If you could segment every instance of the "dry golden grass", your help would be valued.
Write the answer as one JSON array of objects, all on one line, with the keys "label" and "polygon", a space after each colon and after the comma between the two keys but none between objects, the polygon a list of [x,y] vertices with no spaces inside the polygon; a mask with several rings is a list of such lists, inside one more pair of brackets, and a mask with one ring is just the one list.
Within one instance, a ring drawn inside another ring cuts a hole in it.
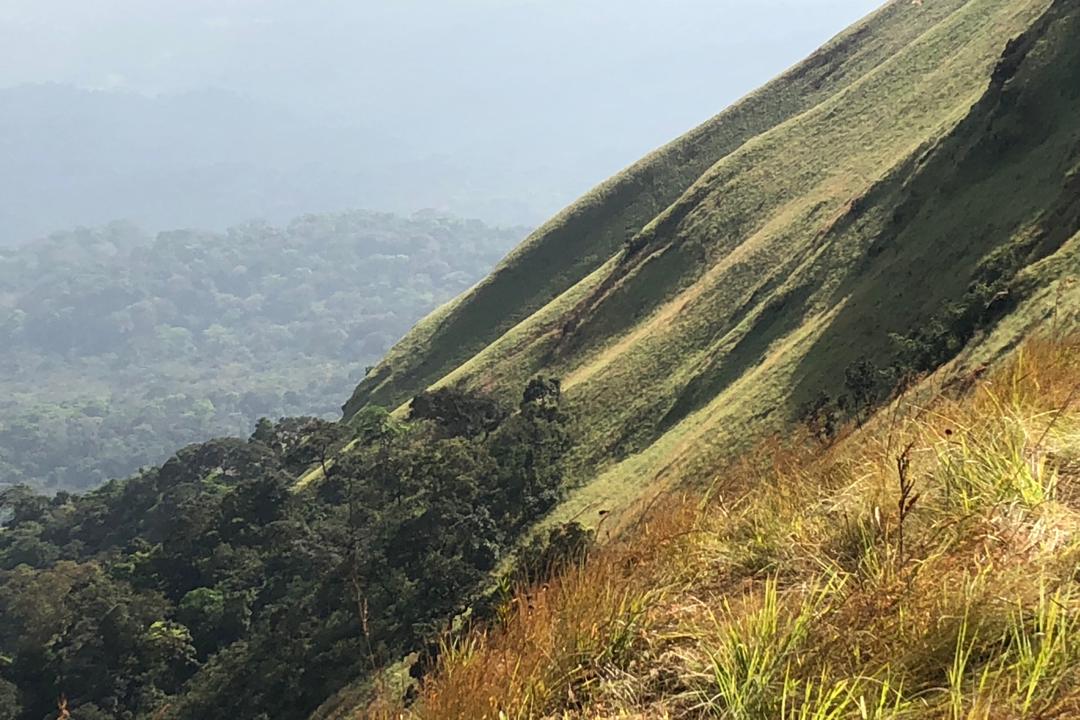
[{"label": "dry golden grass", "polygon": [[722,471],[708,491],[671,498],[652,508],[623,537],[594,552],[588,561],[544,585],[518,591],[495,624],[451,639],[411,707],[370,707],[367,717],[453,719],[599,718],[862,719],[932,718],[979,720],[1080,717],[1080,589],[1080,517],[1076,504],[1080,477],[1080,337],[1028,341],[1005,365],[963,388],[912,394],[827,449],[802,441],[764,443]]}]

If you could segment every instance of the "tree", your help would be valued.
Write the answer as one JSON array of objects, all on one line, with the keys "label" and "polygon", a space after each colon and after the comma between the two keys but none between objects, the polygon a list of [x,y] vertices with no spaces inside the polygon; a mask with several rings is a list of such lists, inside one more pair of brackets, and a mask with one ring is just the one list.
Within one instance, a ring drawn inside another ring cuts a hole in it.
[{"label": "tree", "polygon": [[347,440],[351,434],[349,426],[343,423],[328,423],[324,421],[317,421],[307,438],[305,443],[311,447],[318,461],[324,477],[328,476],[329,472],[328,463],[333,455]]},{"label": "tree", "polygon": [[268,444],[273,436],[274,430],[274,425],[272,421],[265,417],[261,417],[257,422],[252,438],[254,441]]},{"label": "tree", "polygon": [[471,392],[459,387],[444,387],[431,391],[424,392],[414,397],[410,405],[410,420],[431,420],[444,437],[473,437],[491,432],[508,416],[507,411],[496,399],[481,393]]},{"label": "tree", "polygon": [[549,407],[553,406],[557,407],[561,399],[561,381],[556,378],[546,378],[538,377],[529,381],[523,393],[522,402],[522,408],[529,406]]},{"label": "tree", "polygon": [[22,708],[18,688],[13,684],[0,677],[0,720],[17,720],[20,716]]},{"label": "tree", "polygon": [[520,412],[501,425],[491,438],[490,451],[496,462],[499,474],[488,503],[497,516],[506,518],[507,525],[515,531],[519,530],[532,519],[542,516],[556,504],[562,491],[562,461],[572,444],[566,416],[561,410],[560,381],[552,379],[533,379],[523,393]]},{"label": "tree", "polygon": [[18,485],[0,491],[0,522],[11,527],[17,527],[22,523],[40,522],[44,517],[49,507],[49,499],[34,492],[28,485]]},{"label": "tree", "polygon": [[222,637],[222,627],[225,616],[225,598],[220,590],[203,587],[186,592],[177,607],[177,620],[190,630],[192,641],[200,656],[205,657],[227,638]]},{"label": "tree", "polygon": [[865,420],[869,411],[877,400],[880,388],[880,374],[876,365],[870,359],[863,358],[848,366],[845,371],[845,387],[852,401],[857,421],[861,425]]},{"label": "tree", "polygon": [[839,429],[841,420],[841,410],[840,403],[832,398],[822,390],[813,400],[803,405],[799,411],[798,416],[813,436],[823,443],[827,443],[835,437]]},{"label": "tree", "polygon": [[396,422],[387,409],[380,406],[369,405],[364,407],[347,422],[353,429],[359,442],[365,445],[392,437],[401,431],[400,424]]},{"label": "tree", "polygon": [[[152,717],[168,704],[175,720],[221,720],[236,717],[300,720],[349,682],[368,680],[374,667],[431,644],[453,618],[472,607],[479,612],[486,578],[516,545],[526,527],[551,508],[562,492],[562,460],[571,443],[557,382],[539,378],[524,389],[516,413],[508,413],[490,397],[461,390],[437,396],[414,422],[396,422],[384,411],[360,412],[355,423],[331,423],[307,417],[267,423],[252,440],[221,439],[185,448],[163,464],[124,481],[112,481],[90,495],[58,495],[51,501],[23,491],[6,495],[9,514],[20,522],[0,532],[0,558],[27,557],[33,547],[48,546],[34,561],[0,573],[0,658],[11,657],[0,676],[18,688],[23,720],[48,716],[62,691],[71,698],[72,718]],[[581,529],[566,528],[551,536],[542,563],[570,556],[585,538]],[[293,492],[297,469],[326,459],[327,476],[310,492]],[[362,439],[343,453],[338,449],[359,430]]]}]

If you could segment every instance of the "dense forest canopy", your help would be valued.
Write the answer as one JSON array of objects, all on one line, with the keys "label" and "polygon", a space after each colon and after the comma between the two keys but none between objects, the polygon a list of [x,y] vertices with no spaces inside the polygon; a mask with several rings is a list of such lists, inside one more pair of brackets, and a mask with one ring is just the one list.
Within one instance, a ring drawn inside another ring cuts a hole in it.
[{"label": "dense forest canopy", "polygon": [[[224,439],[187,447],[162,465],[80,496],[64,492],[48,497],[17,486],[0,494],[0,652],[0,717],[4,720],[55,718],[57,698],[64,694],[78,720],[123,720],[136,718],[302,720],[339,689],[436,640],[449,619],[481,600],[487,574],[510,553],[521,533],[559,501],[563,483],[562,461],[573,440],[557,380],[536,378],[529,382],[515,407],[452,387],[417,397],[406,422],[372,406],[346,424],[306,418],[261,422],[249,440]],[[322,467],[323,480],[299,490],[293,482],[303,470]]]},{"label": "dense forest canopy", "polygon": [[480,223],[425,214],[409,217],[356,212],[302,217],[281,228],[258,224],[235,227],[223,234],[179,230],[151,236],[125,223],[59,233],[0,256],[0,486],[26,482],[48,489],[86,489],[158,462],[183,445],[221,435],[247,435],[259,418],[301,415],[332,417],[366,369],[420,317],[477,281],[526,232],[521,228],[495,229]]}]

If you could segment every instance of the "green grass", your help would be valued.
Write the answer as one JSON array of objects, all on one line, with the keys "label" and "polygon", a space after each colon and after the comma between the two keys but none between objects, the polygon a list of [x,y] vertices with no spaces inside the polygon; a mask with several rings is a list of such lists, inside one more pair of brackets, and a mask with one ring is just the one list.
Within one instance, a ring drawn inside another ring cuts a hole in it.
[{"label": "green grass", "polygon": [[838,592],[830,578],[824,586],[811,589],[793,609],[785,608],[781,602],[776,578],[766,579],[761,594],[755,593],[743,603],[753,607],[735,609],[729,600],[724,601],[720,614],[709,612],[715,634],[706,641],[706,663],[703,669],[691,675],[689,699],[694,709],[705,715],[729,718],[733,720],[754,720],[765,717],[793,717],[788,707],[796,703],[805,717],[828,717],[852,701],[842,685],[835,685],[795,682],[791,675],[791,666],[807,641],[810,628],[830,598]]},{"label": "green grass", "polygon": [[595,189],[547,223],[510,254],[489,278],[418,325],[379,365],[344,407],[347,417],[369,401],[393,407],[444,376],[594,271],[682,196],[709,167],[759,136],[801,115],[867,75],[964,2],[960,0],[936,0],[919,13],[912,13],[900,3],[893,3],[836,38],[804,62],[693,131],[649,155]]},{"label": "green grass", "polygon": [[[579,420],[579,445],[573,461],[574,490],[549,521],[597,521],[599,510],[623,511],[680,481],[708,481],[717,462],[790,421],[794,408],[822,389],[836,391],[847,364],[866,354],[886,362],[896,350],[888,334],[909,330],[964,292],[980,261],[1001,246],[1038,236],[1019,281],[1032,291],[998,327],[1014,329],[977,339],[968,353],[989,360],[1045,318],[1048,303],[1076,296],[1064,277],[1078,269],[1071,188],[1080,159],[1080,92],[1063,91],[1080,70],[1077,14],[1061,3],[1048,14],[1049,0],[970,0],[963,2],[892,3],[762,90],[616,178],[541,229],[478,287],[424,322],[394,350],[357,393],[347,411],[367,401],[399,402],[427,384],[461,382],[510,396],[529,377],[540,372],[562,377],[570,409]],[[1026,55],[1009,66],[1005,88],[990,82],[1010,40],[1027,32]]]}]

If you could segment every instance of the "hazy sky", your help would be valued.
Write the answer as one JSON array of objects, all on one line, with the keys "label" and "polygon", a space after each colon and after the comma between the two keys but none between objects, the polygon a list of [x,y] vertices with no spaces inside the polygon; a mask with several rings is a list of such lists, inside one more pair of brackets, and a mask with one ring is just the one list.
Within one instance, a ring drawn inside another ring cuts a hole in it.
[{"label": "hazy sky", "polygon": [[[305,197],[290,191],[288,210],[325,197],[324,210],[355,196],[385,202],[372,193],[382,171],[355,159],[391,154],[437,176],[437,188],[427,192],[416,173],[417,205],[484,214],[484,203],[459,205],[447,195],[451,186],[475,199],[497,188],[500,206],[523,207],[495,219],[535,222],[639,156],[705,120],[795,62],[881,3],[877,0],[0,0],[0,88],[46,82],[151,95],[172,95],[215,88],[250,99],[249,117],[266,118],[270,113],[329,130],[320,149],[297,143],[295,154],[311,154],[322,179],[304,182]],[[236,175],[229,187],[260,198],[236,213],[254,213],[281,204],[273,191],[259,187],[248,192],[246,176]],[[387,209],[411,208],[409,168],[397,168],[393,180],[401,189]],[[205,134],[222,135],[219,120],[184,119],[194,144]],[[119,211],[139,219],[152,216],[119,204],[131,191],[118,191],[107,209],[94,199],[102,211],[89,222]],[[49,212],[55,197],[10,198],[9,220],[28,202]],[[352,169],[373,176],[354,188],[335,180]],[[23,163],[34,166],[34,147],[15,147]],[[194,200],[184,222],[200,224]],[[48,216],[19,227],[47,228]],[[91,143],[71,131],[69,145]],[[274,167],[284,177],[298,177],[292,168]],[[96,144],[113,148],[124,134]],[[296,137],[323,134],[297,129]],[[49,192],[48,177],[35,186]],[[349,159],[334,168],[335,154]],[[73,210],[62,222],[84,216]],[[156,176],[173,177],[171,167]],[[22,107],[22,96],[8,106]],[[84,160],[80,172],[96,161]]]},{"label": "hazy sky", "polygon": [[[472,100],[476,116],[508,97],[524,104],[554,103],[567,110],[577,107],[585,124],[602,126],[644,103],[658,131],[672,132],[703,120],[731,100],[807,54],[826,39],[881,3],[877,0],[0,0],[0,40],[5,60],[0,66],[0,86],[46,81],[151,92],[175,92],[212,86],[247,93],[321,115],[364,113],[373,124],[383,112],[390,117],[438,113],[441,107]],[[537,113],[536,130],[549,126],[543,113]]]}]

